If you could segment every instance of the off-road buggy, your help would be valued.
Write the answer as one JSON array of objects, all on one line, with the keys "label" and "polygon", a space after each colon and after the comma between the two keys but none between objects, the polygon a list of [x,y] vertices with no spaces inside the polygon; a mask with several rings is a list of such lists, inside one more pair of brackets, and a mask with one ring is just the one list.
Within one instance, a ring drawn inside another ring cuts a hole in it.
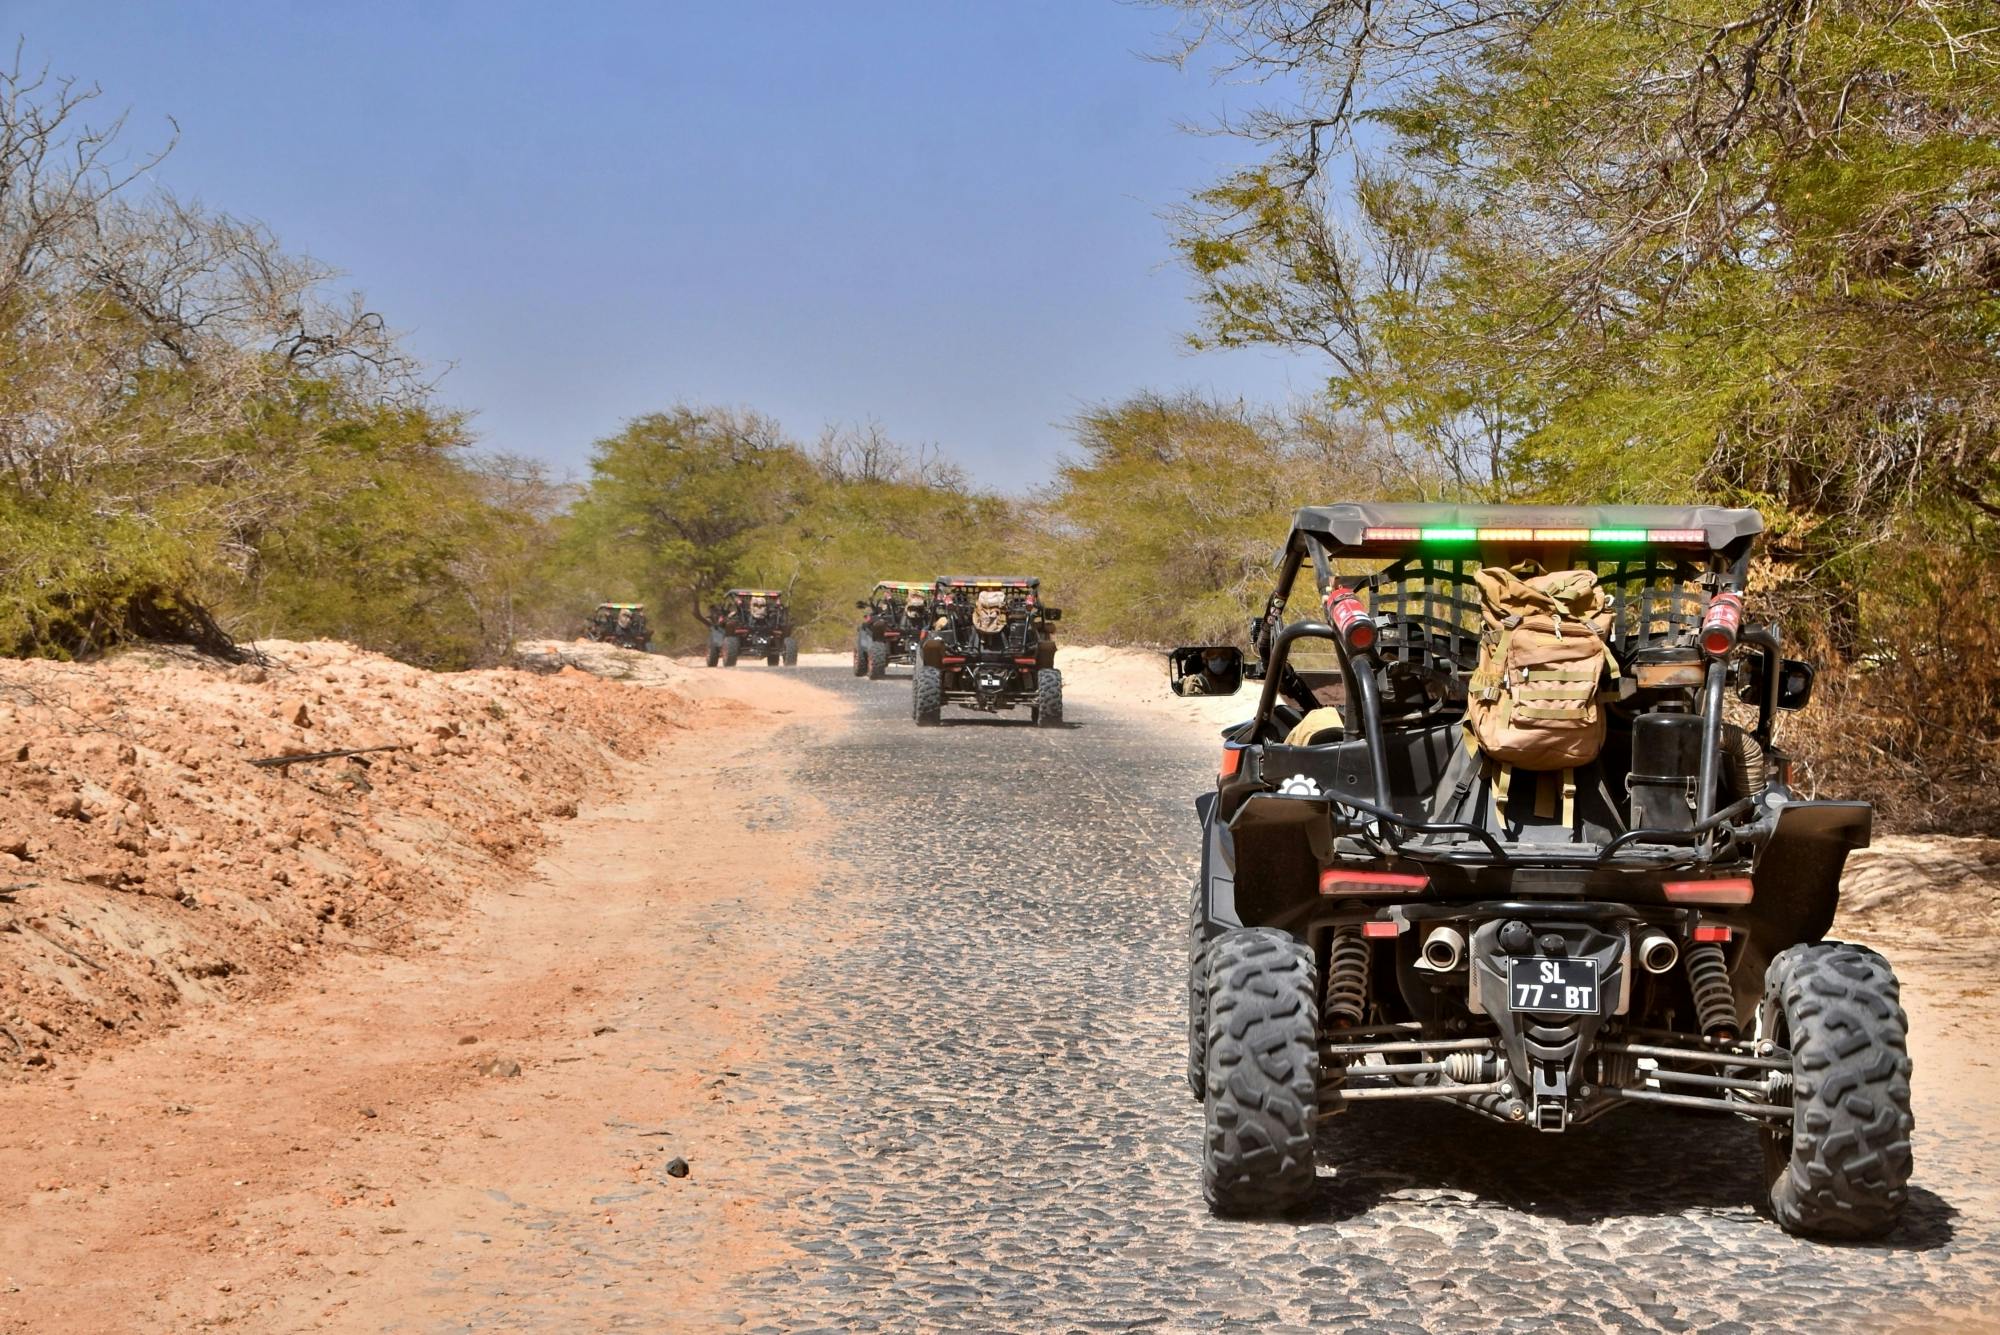
[{"label": "off-road buggy", "polygon": [[782,591],[740,588],[729,590],[712,610],[707,665],[735,666],[740,655],[762,656],[768,665],[797,665],[798,643],[791,629]]},{"label": "off-road buggy", "polygon": [[[1217,788],[1195,800],[1206,841],[1190,914],[1188,1080],[1205,1107],[1204,1188],[1220,1213],[1271,1213],[1301,1204],[1314,1188],[1315,1133],[1322,1119],[1372,1101],[1423,1099],[1552,1134],[1626,1107],[1706,1111],[1750,1120],[1761,1129],[1770,1211],[1787,1231],[1836,1237],[1875,1237],[1897,1222],[1911,1170],[1910,1065],[1895,975],[1872,949],[1828,940],[1845,859],[1871,837],[1868,805],[1800,799],[1773,735],[1778,713],[1807,703],[1813,672],[1783,655],[1779,630],[1743,613],[1751,547],[1763,524],[1754,510],[1666,507],[1555,508],[1340,504],[1299,511],[1253,639],[1253,661],[1224,645],[1174,650],[1169,673],[1177,693],[1224,693],[1261,678],[1255,715],[1225,732]],[[1543,769],[1503,762],[1515,739],[1496,725],[1574,748]],[[1288,621],[1295,580],[1309,562],[1318,593],[1315,610]],[[1521,668],[1524,644],[1561,662]]]},{"label": "off-road buggy", "polygon": [[931,583],[884,580],[877,583],[870,597],[855,604],[864,615],[857,630],[853,659],[854,675],[880,680],[890,664],[915,665],[920,639],[930,623]]},{"label": "off-road buggy", "polygon": [[1046,627],[1060,619],[1060,610],[1040,605],[1038,579],[1014,577],[948,576],[936,579],[931,596],[933,621],[921,644],[913,678],[913,716],[920,727],[940,724],[943,704],[952,703],[990,713],[1011,710],[1019,703],[1028,703],[1032,723],[1046,727],[1060,726],[1063,720],[1062,675],[1053,666],[1056,644]]},{"label": "off-road buggy", "polygon": [[652,637],[642,604],[604,603],[597,607],[586,624],[585,639],[608,643],[644,652],[649,648]]}]

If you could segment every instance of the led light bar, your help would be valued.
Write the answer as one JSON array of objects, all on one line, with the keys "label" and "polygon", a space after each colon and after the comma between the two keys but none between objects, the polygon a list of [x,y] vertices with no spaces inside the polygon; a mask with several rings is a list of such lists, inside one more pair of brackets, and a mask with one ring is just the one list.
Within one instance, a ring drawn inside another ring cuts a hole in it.
[{"label": "led light bar", "polygon": [[1604,545],[1707,545],[1706,531],[1699,529],[1592,528],[1448,527],[1375,526],[1363,530],[1364,544],[1424,543],[1429,544],[1473,543],[1584,543]]}]

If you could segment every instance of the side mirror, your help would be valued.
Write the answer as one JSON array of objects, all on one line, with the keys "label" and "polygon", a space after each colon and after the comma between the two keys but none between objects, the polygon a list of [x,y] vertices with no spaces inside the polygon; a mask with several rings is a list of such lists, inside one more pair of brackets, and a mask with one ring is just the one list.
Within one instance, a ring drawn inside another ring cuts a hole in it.
[{"label": "side mirror", "polygon": [[1062,620],[1062,613],[1059,608],[1043,607],[1040,613],[1042,621],[1055,622]]},{"label": "side mirror", "polygon": [[[1801,660],[1781,659],[1778,664],[1779,677],[1777,695],[1777,708],[1789,711],[1802,710],[1810,703],[1816,673],[1811,664]],[[1752,655],[1745,661],[1743,681],[1738,693],[1738,699],[1750,704],[1761,704],[1766,686],[1764,660],[1761,655]]]},{"label": "side mirror", "polygon": [[1777,704],[1780,709],[1796,711],[1805,708],[1810,701],[1816,674],[1814,668],[1806,661],[1785,659],[1780,661],[1779,669],[1780,675]]},{"label": "side mirror", "polygon": [[1176,648],[1169,653],[1169,685],[1175,696],[1228,696],[1240,690],[1244,679],[1242,651],[1234,646],[1196,646]]},{"label": "side mirror", "polygon": [[868,610],[870,605],[866,600],[857,600],[855,606],[857,610]]}]

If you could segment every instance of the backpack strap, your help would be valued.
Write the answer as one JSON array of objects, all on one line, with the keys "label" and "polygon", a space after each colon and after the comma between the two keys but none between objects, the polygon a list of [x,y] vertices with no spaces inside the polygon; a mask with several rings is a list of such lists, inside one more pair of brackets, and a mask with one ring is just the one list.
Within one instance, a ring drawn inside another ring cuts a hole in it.
[{"label": "backpack strap", "polygon": [[1513,766],[1500,764],[1496,766],[1492,781],[1492,789],[1494,804],[1500,827],[1500,833],[1504,835],[1508,819],[1507,813],[1510,797]]},{"label": "backpack strap", "polygon": [[1564,828],[1574,831],[1576,820],[1576,785],[1574,768],[1565,768],[1561,773],[1562,797],[1562,821]]}]

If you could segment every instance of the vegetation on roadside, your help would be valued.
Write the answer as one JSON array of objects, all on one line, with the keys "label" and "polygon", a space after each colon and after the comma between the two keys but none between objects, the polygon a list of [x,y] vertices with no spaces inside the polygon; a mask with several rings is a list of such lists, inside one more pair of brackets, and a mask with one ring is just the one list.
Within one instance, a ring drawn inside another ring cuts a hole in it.
[{"label": "vegetation on roadside", "polygon": [[1219,52],[1230,77],[1273,80],[1270,104],[1231,127],[1255,147],[1258,159],[1197,194],[1180,216],[1179,250],[1201,287],[1204,344],[1281,346],[1325,355],[1332,403],[1402,451],[1421,451],[1443,496],[1511,501],[1716,501],[1757,506],[1775,531],[1766,602],[1828,667],[1813,767],[1828,787],[1872,796],[1905,824],[1994,829],[2000,819],[2000,411],[2000,3],[1867,0],[1842,3],[1598,0],[1420,2],[1416,0],[1158,0],[1183,18],[1187,50]]},{"label": "vegetation on roadside", "polygon": [[696,645],[708,602],[735,583],[786,588],[808,647],[838,647],[851,631],[853,598],[879,578],[1010,567],[1041,574],[1069,637],[1155,643],[1239,635],[1293,507],[1336,495],[1510,501],[1716,501],[1757,506],[1774,530],[1757,597],[1822,664],[1821,701],[1802,723],[1820,783],[1876,799],[1904,827],[2000,828],[2000,111],[2000,3],[1576,0],[1434,4],[1405,0],[1155,0],[1236,77],[1275,80],[1270,106],[1233,125],[1255,158],[1193,196],[1178,217],[1178,251],[1198,283],[1200,346],[1276,345],[1326,358],[1326,394],[1283,410],[1147,392],[1078,413],[1073,448],[1046,483],[1007,497],[977,488],[933,446],[905,446],[866,426],[801,441],[754,411],[681,402],[635,419],[596,444],[585,478],[554,480],[534,462],[485,456],[381,317],[255,224],[139,186],[153,162],[113,151],[120,127],[86,124],[96,91],[12,68],[0,86],[0,653],[84,656],[135,639],[177,639],[223,653],[257,635],[332,636],[438,668],[497,661],[523,635],[573,633],[596,601],[647,601],[663,648]]}]

